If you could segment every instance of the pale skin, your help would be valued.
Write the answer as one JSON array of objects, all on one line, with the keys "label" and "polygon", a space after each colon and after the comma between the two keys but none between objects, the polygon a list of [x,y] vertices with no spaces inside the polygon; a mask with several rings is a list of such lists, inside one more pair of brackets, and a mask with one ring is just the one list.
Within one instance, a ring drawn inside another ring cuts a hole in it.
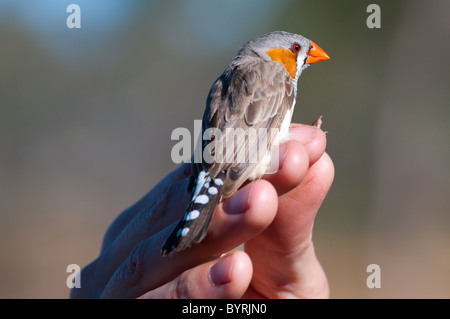
[{"label": "pale skin", "polygon": [[[314,219],[332,183],[334,176],[334,166],[326,151],[326,134],[317,126],[291,125],[290,132],[291,140],[280,148],[280,167],[278,172],[247,184],[231,197],[225,200],[217,206],[206,237],[202,242],[186,250],[164,257],[160,256],[160,249],[177,222],[183,215],[189,199],[187,188],[190,172],[190,164],[184,164],[165,178],[138,202],[118,216],[106,233],[100,255],[96,260],[84,268],[81,274],[82,288],[72,289],[71,298],[327,298],[329,294],[328,283],[324,272],[315,254],[312,237]],[[229,251],[245,242],[244,250]]]}]

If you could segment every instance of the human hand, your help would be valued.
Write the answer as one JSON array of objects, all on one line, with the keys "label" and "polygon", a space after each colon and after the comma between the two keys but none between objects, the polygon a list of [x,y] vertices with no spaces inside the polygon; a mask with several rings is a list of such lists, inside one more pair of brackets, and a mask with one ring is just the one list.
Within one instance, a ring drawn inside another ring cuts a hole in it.
[{"label": "human hand", "polygon": [[[96,260],[84,268],[81,275],[83,288],[72,288],[71,297],[78,298],[240,298],[269,298],[328,297],[328,284],[324,273],[315,255],[311,237],[314,218],[331,185],[334,175],[334,169],[331,159],[324,151],[326,144],[325,134],[317,127],[297,126],[290,129],[292,140],[280,148],[281,159],[279,172],[248,184],[231,197],[225,200],[217,206],[206,237],[202,242],[186,250],[164,257],[159,254],[165,240],[184,213],[190,198],[186,191],[190,174],[190,164],[185,164],[170,174],[138,202],[125,211],[115,220],[106,233],[100,255]],[[244,251],[234,251],[221,255],[246,242]]]}]

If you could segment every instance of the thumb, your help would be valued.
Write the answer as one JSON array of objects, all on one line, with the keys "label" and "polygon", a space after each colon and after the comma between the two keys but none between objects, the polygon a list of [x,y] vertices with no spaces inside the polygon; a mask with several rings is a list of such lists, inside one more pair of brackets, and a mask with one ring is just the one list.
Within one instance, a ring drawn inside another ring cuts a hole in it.
[{"label": "thumb", "polygon": [[184,272],[176,278],[160,287],[146,293],[138,298],[151,299],[219,299],[240,298],[248,288],[252,277],[252,264],[248,255],[242,251],[235,251],[212,261],[197,266]]}]

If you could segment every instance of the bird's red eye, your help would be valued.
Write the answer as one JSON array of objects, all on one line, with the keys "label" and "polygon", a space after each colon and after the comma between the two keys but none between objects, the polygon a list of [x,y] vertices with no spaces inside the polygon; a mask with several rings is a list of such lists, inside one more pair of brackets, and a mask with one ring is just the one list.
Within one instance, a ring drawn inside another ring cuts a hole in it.
[{"label": "bird's red eye", "polygon": [[299,44],[295,44],[292,46],[292,50],[297,53],[300,51],[301,47]]}]

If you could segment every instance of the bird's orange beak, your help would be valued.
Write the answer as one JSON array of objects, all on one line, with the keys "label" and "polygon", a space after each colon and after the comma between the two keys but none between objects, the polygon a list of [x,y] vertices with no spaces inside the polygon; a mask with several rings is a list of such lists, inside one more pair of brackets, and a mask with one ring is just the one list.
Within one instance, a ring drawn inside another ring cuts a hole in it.
[{"label": "bird's orange beak", "polygon": [[313,63],[330,59],[330,57],[316,44],[312,41],[310,41],[311,45],[311,47],[308,53],[308,58],[307,56],[306,64],[310,64]]}]

